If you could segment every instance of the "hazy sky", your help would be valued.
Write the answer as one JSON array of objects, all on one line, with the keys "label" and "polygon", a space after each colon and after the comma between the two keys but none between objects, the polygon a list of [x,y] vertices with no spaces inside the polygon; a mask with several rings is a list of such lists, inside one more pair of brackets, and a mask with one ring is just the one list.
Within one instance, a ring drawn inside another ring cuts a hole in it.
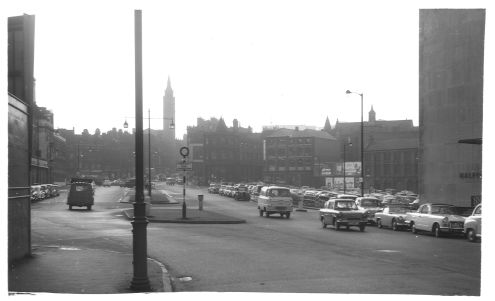
[{"label": "hazy sky", "polygon": [[[327,116],[333,125],[336,121],[360,121],[360,99],[358,95],[345,95],[347,88],[364,94],[364,117],[366,121],[372,104],[378,119],[411,119],[418,125],[418,8],[435,7],[429,1],[406,5],[388,1],[349,1],[336,5],[328,1],[159,1],[138,1],[65,1],[16,1],[8,6],[7,15],[34,14],[36,18],[35,71],[37,104],[53,111],[56,128],[75,128],[77,133],[87,128],[92,134],[96,128],[106,131],[114,127],[121,129],[126,116],[134,116],[134,9],[141,9],[143,18],[144,112],[151,108],[151,118],[162,118],[162,100],[169,75],[176,98],[176,129],[178,138],[184,134],[187,126],[196,124],[196,118],[223,117],[229,126],[236,117],[242,126],[251,126],[258,132],[263,125],[300,124],[322,127]],[[162,129],[162,119],[153,119],[151,128]],[[477,1],[464,7],[480,7]],[[135,119],[128,119],[131,128]]]}]

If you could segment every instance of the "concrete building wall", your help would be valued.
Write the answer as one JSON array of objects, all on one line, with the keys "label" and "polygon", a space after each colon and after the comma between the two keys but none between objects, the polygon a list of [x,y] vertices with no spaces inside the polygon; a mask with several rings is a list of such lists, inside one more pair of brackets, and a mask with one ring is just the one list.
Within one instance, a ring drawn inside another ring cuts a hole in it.
[{"label": "concrete building wall", "polygon": [[481,145],[465,144],[457,143],[462,139],[482,138],[483,84],[485,10],[481,9],[420,9],[419,88],[420,156],[419,191],[422,201],[443,202],[461,206],[471,206],[471,199],[481,196],[481,166],[482,160]]}]

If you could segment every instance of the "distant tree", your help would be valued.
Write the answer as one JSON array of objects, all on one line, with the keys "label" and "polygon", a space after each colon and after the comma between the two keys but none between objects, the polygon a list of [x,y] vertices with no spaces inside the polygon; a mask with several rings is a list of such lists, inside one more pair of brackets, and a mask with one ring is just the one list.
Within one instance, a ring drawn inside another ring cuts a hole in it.
[{"label": "distant tree", "polygon": [[101,132],[99,128],[98,127],[95,131],[94,135],[96,136],[100,136]]},{"label": "distant tree", "polygon": [[86,129],[84,129],[82,133],[83,136],[89,136],[90,135],[88,130]]}]

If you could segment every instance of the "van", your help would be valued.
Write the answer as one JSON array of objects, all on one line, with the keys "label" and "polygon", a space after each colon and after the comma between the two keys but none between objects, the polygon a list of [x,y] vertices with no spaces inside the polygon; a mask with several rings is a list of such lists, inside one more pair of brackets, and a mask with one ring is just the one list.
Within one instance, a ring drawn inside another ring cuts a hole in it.
[{"label": "van", "polygon": [[74,180],[72,181],[68,192],[67,201],[67,206],[68,204],[71,211],[73,206],[83,207],[87,207],[87,210],[91,210],[92,206],[94,203],[94,191],[93,182],[85,181],[82,178],[81,181]]},{"label": "van", "polygon": [[279,213],[283,218],[284,214],[287,218],[290,218],[291,213],[293,210],[292,201],[292,197],[288,188],[276,186],[264,186],[260,191],[259,195],[257,199],[258,206],[257,207],[259,211],[260,216],[264,215],[268,218],[270,214]]}]

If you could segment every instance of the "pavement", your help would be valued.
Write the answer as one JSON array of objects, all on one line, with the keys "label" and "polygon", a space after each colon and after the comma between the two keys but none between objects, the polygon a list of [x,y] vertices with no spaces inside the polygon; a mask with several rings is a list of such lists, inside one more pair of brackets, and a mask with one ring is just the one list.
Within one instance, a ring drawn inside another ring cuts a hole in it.
[{"label": "pavement", "polygon": [[[166,223],[178,223],[201,224],[234,224],[245,223],[245,220],[236,218],[218,213],[210,211],[196,209],[186,208],[186,217],[182,219],[182,208],[166,208],[160,207],[156,208],[151,205],[147,218],[149,222]],[[128,219],[133,219],[134,209],[126,209],[122,211]]]},{"label": "pavement", "polygon": [[[105,294],[138,293],[130,289],[130,284],[133,278],[133,254],[108,250],[84,248],[58,245],[50,246],[32,246],[32,255],[9,264],[8,290],[10,295],[30,293],[59,293],[82,294]],[[178,202],[164,191],[157,190],[152,192],[151,205],[148,212],[148,218],[149,222],[170,223],[215,224],[230,224],[245,223],[246,221],[211,211],[188,208],[186,218],[182,219],[182,209],[177,206]],[[163,263],[148,257],[148,276],[152,292],[172,292],[173,290],[171,278]],[[134,193],[130,190],[125,192],[119,202],[131,204],[134,200]],[[133,215],[133,209],[124,209],[123,212],[127,218],[132,219]],[[145,201],[149,203],[151,199],[147,196]],[[166,207],[174,204],[175,208]]]},{"label": "pavement", "polygon": [[[40,293],[102,294],[137,293],[129,288],[133,277],[132,254],[96,249],[82,249],[70,246],[33,246],[31,256],[15,262],[9,266],[9,294]],[[152,259],[148,259],[148,276],[152,292],[171,292],[172,288],[167,271],[162,264]]]}]

